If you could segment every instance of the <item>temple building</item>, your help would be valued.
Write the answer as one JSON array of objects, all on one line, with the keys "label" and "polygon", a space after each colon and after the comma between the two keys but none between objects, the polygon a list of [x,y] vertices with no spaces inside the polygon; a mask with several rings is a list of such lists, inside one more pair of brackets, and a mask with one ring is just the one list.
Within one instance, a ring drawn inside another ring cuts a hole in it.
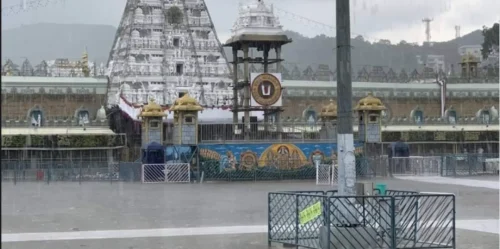
[{"label": "temple building", "polygon": [[204,1],[198,0],[168,0],[132,1],[128,0],[126,5],[122,20],[119,26],[107,66],[110,83],[108,90],[108,106],[119,105],[122,99],[129,103],[136,104],[145,104],[149,98],[154,98],[161,106],[169,105],[182,94],[186,93],[196,98],[202,105],[219,105],[232,99],[232,92],[230,86],[230,70],[209,13]]},{"label": "temple building", "polygon": [[[165,114],[161,119],[164,124],[163,141],[169,141],[173,133],[173,115],[167,115],[175,101],[186,94],[195,100],[203,110],[196,114],[197,143],[223,143],[238,136],[242,126],[241,115],[235,125],[233,118],[233,79],[239,83],[244,80],[244,69],[238,66],[237,80],[231,78],[233,68],[229,65],[218,38],[207,7],[202,0],[160,0],[136,1],[128,0],[106,67],[89,62],[87,53],[83,54],[81,59],[73,62],[66,59],[45,61],[34,67],[27,59],[19,66],[9,60],[2,66],[2,158],[34,158],[33,165],[48,158],[52,160],[85,160],[91,157],[101,161],[132,160],[139,158],[142,134],[140,117],[145,105],[153,99]],[[407,69],[399,72],[381,67],[367,67],[353,74],[353,106],[368,95],[381,100],[385,109],[380,111],[381,139],[385,143],[402,138],[421,143],[440,140],[455,144],[467,141],[486,141],[498,144],[499,101],[498,70],[483,71],[479,65],[481,60],[467,53],[460,62],[454,64],[452,72],[437,71],[432,68]],[[250,113],[251,140],[269,141],[280,133],[283,142],[318,141],[323,137],[332,138],[335,130],[337,77],[335,70],[327,65],[311,65],[304,67],[277,63],[268,66],[267,71],[281,73],[281,96],[280,116],[268,117],[267,123],[261,113]],[[239,16],[233,31],[242,30],[245,23],[259,23],[264,27],[281,27],[278,18],[274,18],[273,7],[263,7],[263,1],[251,0],[249,4],[239,6]],[[251,64],[248,73],[263,73],[265,68]],[[417,130],[428,132],[428,136],[410,135]],[[457,146],[443,151],[457,151]],[[358,124],[353,124],[356,133]],[[453,134],[448,136],[437,132]]]}]

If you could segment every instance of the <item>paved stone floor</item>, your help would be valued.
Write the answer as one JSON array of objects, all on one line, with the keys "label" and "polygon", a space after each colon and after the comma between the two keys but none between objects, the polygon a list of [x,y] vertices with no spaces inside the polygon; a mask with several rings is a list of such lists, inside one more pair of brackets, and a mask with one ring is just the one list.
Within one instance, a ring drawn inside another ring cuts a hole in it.
[{"label": "paved stone floor", "polygon": [[[235,226],[264,226],[267,221],[267,193],[271,191],[329,189],[329,186],[316,186],[313,181],[292,181],[290,182],[250,182],[228,183],[178,184],[98,183],[74,183],[58,182],[49,184],[39,183],[19,183],[15,185],[9,182],[2,182],[2,235],[8,234],[116,230],[134,229],[177,228]],[[53,249],[72,248],[140,249],[147,248],[212,248],[216,249],[243,248],[268,248],[266,233],[256,233],[225,235],[200,235],[167,237],[106,239],[30,242],[2,242],[2,247],[19,249],[38,248],[49,248]],[[404,180],[380,180],[387,183],[389,189],[393,189],[455,193],[457,202],[457,220],[499,220],[499,190],[447,184],[438,184]],[[457,230],[458,248],[480,249],[498,248],[498,233],[485,233],[461,229]],[[280,248],[277,244],[273,248]]]}]

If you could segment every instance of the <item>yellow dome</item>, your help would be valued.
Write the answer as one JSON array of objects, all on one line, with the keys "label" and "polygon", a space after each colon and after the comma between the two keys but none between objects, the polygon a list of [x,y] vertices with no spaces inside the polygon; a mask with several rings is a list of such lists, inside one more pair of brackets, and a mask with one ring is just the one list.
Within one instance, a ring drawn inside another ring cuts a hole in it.
[{"label": "yellow dome", "polygon": [[203,110],[203,109],[195,99],[191,97],[187,94],[184,95],[184,96],[180,98],[175,101],[173,106],[169,109],[172,111],[199,111]]},{"label": "yellow dome", "polygon": [[337,117],[337,106],[333,100],[331,100],[329,104],[323,106],[320,113],[320,117]]},{"label": "yellow dome", "polygon": [[366,97],[360,100],[355,108],[355,110],[359,111],[370,110],[385,110],[386,108],[380,99],[373,96],[372,93],[369,93]]},{"label": "yellow dome", "polygon": [[162,107],[153,100],[155,99],[150,99],[150,100],[147,105],[144,106],[141,112],[138,116],[141,117],[161,117],[166,116],[165,112],[164,112]]}]

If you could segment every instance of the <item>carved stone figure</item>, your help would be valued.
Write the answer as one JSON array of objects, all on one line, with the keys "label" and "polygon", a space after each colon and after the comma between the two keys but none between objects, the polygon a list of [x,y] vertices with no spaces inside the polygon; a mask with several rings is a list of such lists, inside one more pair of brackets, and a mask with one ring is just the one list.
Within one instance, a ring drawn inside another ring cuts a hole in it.
[{"label": "carved stone figure", "polygon": [[180,46],[183,47],[184,47],[185,43],[185,39],[184,36],[181,36],[179,42],[180,42]]}]

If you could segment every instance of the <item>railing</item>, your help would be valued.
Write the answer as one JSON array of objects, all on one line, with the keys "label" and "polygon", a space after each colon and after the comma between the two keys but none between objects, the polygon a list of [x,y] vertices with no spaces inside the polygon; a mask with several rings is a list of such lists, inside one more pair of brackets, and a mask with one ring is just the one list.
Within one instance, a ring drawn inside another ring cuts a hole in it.
[{"label": "railing", "polygon": [[73,181],[77,182],[88,181],[117,181],[120,179],[119,174],[119,162],[97,161],[65,161],[67,162],[58,161],[36,162],[33,164],[29,161],[12,161],[2,160],[2,181],[11,181],[15,184],[19,182],[28,181],[50,182],[59,181]]},{"label": "railing", "polygon": [[395,157],[388,159],[389,167],[390,168],[389,173],[396,175],[413,175],[426,176],[424,175],[433,176],[440,176],[442,169],[442,156],[425,156],[427,157],[419,156],[411,156],[409,157]]},{"label": "railing", "polygon": [[336,138],[335,133],[336,129],[334,126],[330,129],[323,128],[323,125],[319,123],[310,123],[299,122],[295,123],[283,123],[279,126],[278,124],[250,123],[250,128],[246,137],[245,134],[245,125],[242,123],[235,124],[229,123],[219,124],[221,123],[212,124],[208,123],[199,125],[198,130],[199,141],[205,143],[222,143],[226,141],[237,142],[246,142],[251,141],[255,142],[259,141],[263,142],[276,141],[291,141],[304,142],[309,141],[313,142],[324,141],[331,141]]},{"label": "railing", "polygon": [[[260,141],[264,142],[275,141],[306,142],[331,141],[336,140],[336,124],[328,125],[320,121],[316,122],[296,121],[298,122],[282,121],[281,124],[275,123],[251,122],[247,137],[245,137],[245,125],[241,123],[234,124],[229,122],[223,123],[201,123],[197,126],[199,131],[198,136],[200,143],[223,143],[228,141],[235,142],[246,142],[250,141],[255,142]],[[434,122],[430,120],[420,124],[408,120],[406,121],[383,122],[383,126],[438,126],[453,127],[454,125],[442,121],[438,121]],[[478,124],[476,119],[475,121],[458,123],[456,125]],[[356,118],[353,122],[354,129],[357,130],[358,125]],[[490,125],[495,123],[493,119]],[[415,127],[415,131],[418,131],[418,127]],[[483,124],[486,129],[486,124]]]},{"label": "railing", "polygon": [[[338,196],[333,192],[282,192],[268,193],[268,240],[270,245],[274,242],[308,248],[336,249],[351,248],[382,248],[386,249],[407,248],[455,248],[455,197],[451,194],[422,194],[411,192],[402,192],[402,195],[370,196]],[[342,226],[346,220],[350,220],[350,224],[356,224],[355,228]],[[400,191],[392,191],[396,193]]]}]

